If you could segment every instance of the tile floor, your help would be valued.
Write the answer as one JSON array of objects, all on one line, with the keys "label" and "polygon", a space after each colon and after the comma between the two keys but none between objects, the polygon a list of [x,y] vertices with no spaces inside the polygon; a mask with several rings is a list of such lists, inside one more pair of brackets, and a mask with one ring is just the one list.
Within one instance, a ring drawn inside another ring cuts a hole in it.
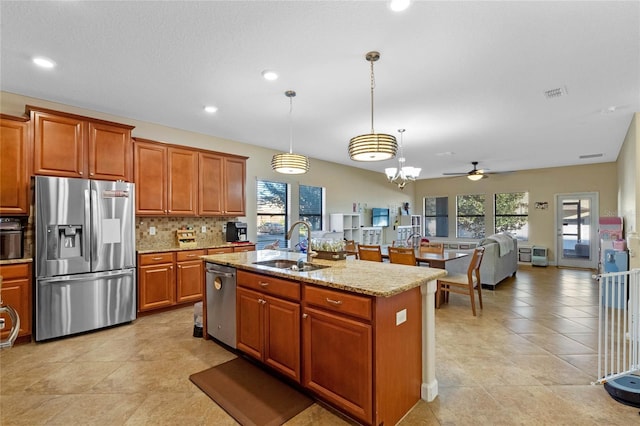
[{"label": "tile floor", "polygon": [[[495,291],[484,290],[484,309],[474,318],[465,296],[452,294],[450,303],[436,311],[438,399],[430,403],[420,401],[400,425],[621,425],[640,424],[639,409],[622,405],[612,400],[602,386],[590,386],[596,375],[597,286],[587,271],[522,266],[516,276],[500,284]],[[212,342],[192,337],[192,307],[138,318],[133,324],[41,344],[24,344],[0,352],[0,425],[232,425],[236,423],[187,379],[189,375],[233,358],[232,354]],[[286,425],[339,425],[347,422],[315,403],[290,421]]]}]

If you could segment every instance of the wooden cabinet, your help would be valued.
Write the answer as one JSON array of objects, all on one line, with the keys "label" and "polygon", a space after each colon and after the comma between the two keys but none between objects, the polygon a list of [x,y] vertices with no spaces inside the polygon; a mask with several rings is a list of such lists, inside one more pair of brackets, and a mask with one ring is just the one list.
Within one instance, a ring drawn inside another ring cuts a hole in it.
[{"label": "wooden cabinet", "polygon": [[[1,297],[4,305],[8,305],[15,309],[19,316],[20,320],[20,330],[18,336],[20,340],[29,340],[28,336],[32,335],[31,319],[32,321],[32,308],[31,263],[24,263],[22,264],[13,264],[0,266],[0,276],[3,276]],[[5,319],[7,328],[0,331],[0,335],[4,341],[10,333],[11,321],[8,315],[2,315]]]},{"label": "wooden cabinet", "polygon": [[134,159],[135,179],[137,186],[136,214],[145,216],[162,215],[185,216],[245,216],[245,189],[246,157],[231,156],[213,152],[187,148],[136,138]]},{"label": "wooden cabinet", "polygon": [[255,251],[256,247],[254,244],[246,244],[248,245],[242,244],[244,245],[238,245],[233,247],[233,252],[244,252]]},{"label": "wooden cabinet", "polygon": [[202,300],[203,294],[204,272],[200,256],[205,255],[205,250],[192,250],[188,251],[176,252],[176,303],[195,302]]},{"label": "wooden cabinet", "polygon": [[138,256],[138,307],[139,311],[144,311],[167,307],[175,304],[175,273],[174,269],[175,261],[174,253],[156,253],[152,254],[143,254]]},{"label": "wooden cabinet", "polygon": [[138,256],[138,308],[141,312],[168,307],[189,302],[196,302],[203,299],[204,273],[200,256],[205,255],[206,249],[170,252],[142,254]]},{"label": "wooden cabinet", "polygon": [[[373,334],[370,322],[372,302],[371,297],[361,296],[306,285],[305,290],[305,301],[308,305],[303,310],[303,346],[304,386],[311,390],[333,405],[367,423],[371,423],[373,416]],[[325,310],[317,309],[313,306],[324,308]],[[360,318],[355,320],[351,315]]]},{"label": "wooden cabinet", "polygon": [[207,255],[219,254],[224,253],[232,253],[234,252],[234,248],[232,247],[219,247],[221,248],[217,248],[207,249]]},{"label": "wooden cabinet", "polygon": [[230,157],[212,153],[201,153],[199,155],[199,204],[198,215],[203,216],[218,216],[222,215],[233,216],[245,216],[245,190],[246,160],[242,158]]},{"label": "wooden cabinet", "polygon": [[156,142],[136,139],[134,152],[136,193],[136,214],[148,216],[161,215],[186,216],[195,216],[197,207],[197,153],[191,150],[172,148]]},{"label": "wooden cabinet", "polygon": [[168,203],[168,214],[179,216],[195,216],[197,212],[198,188],[198,152],[186,149],[168,148],[167,152],[168,164],[168,175],[167,187]]},{"label": "wooden cabinet", "polygon": [[304,386],[329,403],[366,424],[396,424],[415,404],[420,398],[421,380],[421,312],[419,287],[391,297],[372,297],[304,284],[302,313]]},{"label": "wooden cabinet", "polygon": [[133,176],[133,156],[131,138],[131,126],[31,106],[27,106],[27,110],[30,114],[33,127],[34,152],[33,173],[39,175],[98,179],[131,181]]},{"label": "wooden cabinet", "polygon": [[239,270],[237,276],[236,308],[237,312],[237,348],[297,382],[301,383],[300,340],[300,287],[298,283]]},{"label": "wooden cabinet", "polygon": [[31,153],[30,149],[29,126],[26,118],[13,117],[1,114],[0,121],[0,215],[29,215],[29,189]]}]

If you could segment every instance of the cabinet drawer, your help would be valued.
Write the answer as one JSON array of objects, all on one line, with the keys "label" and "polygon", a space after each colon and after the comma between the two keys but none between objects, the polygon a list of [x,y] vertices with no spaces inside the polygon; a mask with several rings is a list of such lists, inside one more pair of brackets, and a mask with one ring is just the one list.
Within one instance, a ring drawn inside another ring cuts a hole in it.
[{"label": "cabinet drawer", "polygon": [[244,252],[255,251],[255,245],[243,245],[241,246],[235,246],[233,249],[234,252]]},{"label": "cabinet drawer", "polygon": [[205,250],[191,250],[187,251],[180,251],[176,253],[176,256],[177,262],[192,260],[199,260],[199,257],[205,255]]},{"label": "cabinet drawer", "polygon": [[30,278],[29,268],[29,264],[25,263],[23,264],[18,264],[4,265],[0,266],[0,276],[2,276],[4,280],[19,278]]},{"label": "cabinet drawer", "polygon": [[222,247],[220,248],[216,248],[208,249],[207,252],[208,255],[218,254],[225,253],[233,253],[233,247]]},{"label": "cabinet drawer", "polygon": [[248,288],[260,291],[264,293],[285,298],[292,300],[299,301],[300,299],[300,284],[290,281],[264,275],[251,273],[246,271],[238,270],[237,273],[237,284]]},{"label": "cabinet drawer", "polygon": [[370,320],[372,316],[372,299],[366,296],[362,296],[325,288],[305,285],[304,301],[309,305],[313,305],[336,312],[342,313],[365,319]]},{"label": "cabinet drawer", "polygon": [[139,255],[139,265],[152,265],[157,264],[172,263],[174,260],[174,252],[167,252],[165,253],[159,253],[147,254]]}]

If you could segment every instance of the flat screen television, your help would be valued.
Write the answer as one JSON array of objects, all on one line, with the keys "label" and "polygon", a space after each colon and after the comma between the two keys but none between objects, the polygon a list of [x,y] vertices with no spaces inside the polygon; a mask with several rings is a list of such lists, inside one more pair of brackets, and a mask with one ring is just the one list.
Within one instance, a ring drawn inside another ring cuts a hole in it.
[{"label": "flat screen television", "polygon": [[372,226],[377,227],[385,227],[389,226],[389,208],[372,208]]}]

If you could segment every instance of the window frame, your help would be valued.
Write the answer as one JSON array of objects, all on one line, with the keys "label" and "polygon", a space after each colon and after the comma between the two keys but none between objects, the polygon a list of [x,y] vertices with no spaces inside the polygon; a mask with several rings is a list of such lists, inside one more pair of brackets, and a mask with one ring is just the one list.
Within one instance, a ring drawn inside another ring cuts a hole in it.
[{"label": "window frame", "polygon": [[[449,234],[449,196],[425,196],[423,200],[424,222],[423,231],[425,237],[448,238]],[[428,200],[435,200],[435,215],[428,214],[427,204]],[[444,199],[445,210],[445,214],[438,214],[438,199]],[[435,234],[431,235],[428,231],[430,221],[435,221]],[[442,226],[439,226],[439,221],[444,220],[444,235],[439,235],[439,231],[442,231]]]},{"label": "window frame", "polygon": [[[310,217],[319,219],[317,221],[309,220],[312,226],[312,231],[320,231],[324,229],[324,215],[325,193],[325,188],[320,186],[306,185],[300,184],[298,190],[298,213],[300,220],[305,220]],[[310,214],[303,213],[302,202],[302,198],[303,188],[317,189],[321,193],[318,195],[321,197],[317,200],[317,204],[319,207],[319,212]]]},{"label": "window frame", "polygon": [[[278,241],[279,247],[286,248],[288,243],[286,239],[286,234],[290,221],[289,203],[290,193],[290,184],[284,182],[265,179],[257,179],[256,184],[256,250],[263,249],[265,245],[273,243],[274,238]],[[284,185],[284,202],[283,213],[279,212],[273,213],[265,212],[261,212],[261,190],[260,186],[264,183],[279,185]],[[283,217],[284,223],[279,223],[272,218]],[[264,227],[268,224],[282,225],[282,229],[278,226],[271,230],[272,226]],[[267,238],[261,238],[260,236],[266,234],[270,236]],[[265,220],[260,219],[268,216],[269,219]]]},{"label": "window frame", "polygon": [[[493,229],[494,233],[504,232],[508,232],[516,237],[520,241],[528,241],[529,233],[529,195],[528,191],[514,191],[510,192],[493,193],[493,208],[494,212],[493,223]],[[521,214],[511,213],[507,214],[503,213],[498,213],[498,198],[502,195],[511,195],[514,194],[522,194],[526,201],[527,202],[521,204],[525,206],[526,214]],[[498,218],[508,218],[510,217],[515,218],[525,218],[525,224],[520,229],[524,229],[524,236],[521,235],[516,231],[504,229],[500,230],[498,228]]]}]

